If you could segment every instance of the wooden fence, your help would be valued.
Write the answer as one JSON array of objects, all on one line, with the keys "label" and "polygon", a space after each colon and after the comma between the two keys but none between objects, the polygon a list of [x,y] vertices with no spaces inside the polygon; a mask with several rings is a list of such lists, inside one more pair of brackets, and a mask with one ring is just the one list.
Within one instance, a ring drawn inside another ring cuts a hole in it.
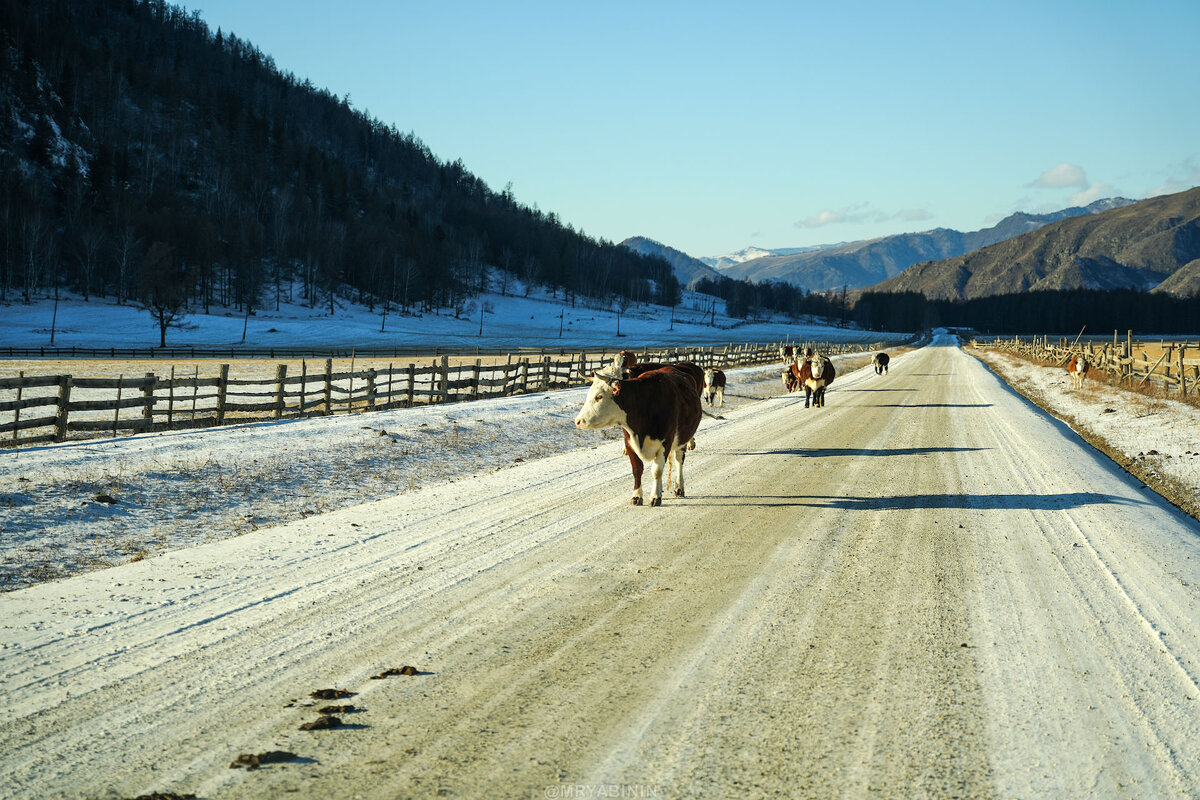
[{"label": "wooden fence", "polygon": [[[1128,386],[1158,384],[1170,392],[1177,392],[1183,397],[1200,392],[1200,342],[1135,342],[1132,330],[1122,337],[1114,330],[1112,342],[1092,340],[1073,342],[1065,338],[1051,342],[1047,336],[1035,336],[1025,339],[1019,337],[972,342],[976,346],[991,347],[1065,367],[1072,357],[1082,354],[1087,358],[1090,368],[1104,373],[1119,383]],[[1147,353],[1148,348],[1158,355]]]},{"label": "wooden fence", "polygon": [[[229,364],[223,364],[216,375],[201,377],[198,366],[189,374],[178,374],[174,366],[166,377],[152,373],[114,378],[89,378],[66,375],[46,375],[0,378],[0,415],[11,413],[11,421],[0,423],[0,448],[91,436],[136,433],[289,418],[371,411],[499,397],[585,385],[593,371],[613,362],[612,351],[517,358],[509,356],[506,363],[487,365],[480,363],[451,365],[446,355],[421,366],[413,362],[404,365],[334,372],[332,359],[324,359],[323,368],[311,370],[307,361],[302,361],[299,375],[289,375],[287,364],[278,364],[273,377],[235,379],[229,376]],[[638,361],[653,362],[691,361],[701,366],[740,367],[779,362],[779,344],[750,344],[703,348],[638,350]],[[832,355],[881,349],[886,343],[859,344],[797,343]]]}]

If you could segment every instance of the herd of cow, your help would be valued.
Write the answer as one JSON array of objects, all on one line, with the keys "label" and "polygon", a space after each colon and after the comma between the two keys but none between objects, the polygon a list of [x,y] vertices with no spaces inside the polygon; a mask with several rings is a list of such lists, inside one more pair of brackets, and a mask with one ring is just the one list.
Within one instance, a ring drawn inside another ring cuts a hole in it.
[{"label": "herd of cow", "polygon": [[[649,505],[662,505],[664,466],[676,496],[685,497],[683,468],[686,451],[695,448],[695,433],[703,415],[714,416],[702,408],[702,401],[715,406],[723,406],[726,377],[722,370],[714,368],[703,369],[689,361],[666,364],[638,364],[634,353],[622,350],[611,366],[593,373],[593,383],[574,424],[580,429],[599,429],[617,426],[623,430],[624,451],[630,462],[634,484],[631,504],[643,505],[642,477],[646,463],[651,463],[655,484]],[[801,364],[795,348],[783,345],[779,354],[789,365],[782,375],[785,388],[789,393],[803,389],[805,393],[805,407],[824,407],[826,388],[833,382],[836,372],[830,359],[807,349]],[[877,374],[887,373],[889,356],[882,352],[875,355],[873,363]],[[674,470],[675,482],[669,477]]]}]

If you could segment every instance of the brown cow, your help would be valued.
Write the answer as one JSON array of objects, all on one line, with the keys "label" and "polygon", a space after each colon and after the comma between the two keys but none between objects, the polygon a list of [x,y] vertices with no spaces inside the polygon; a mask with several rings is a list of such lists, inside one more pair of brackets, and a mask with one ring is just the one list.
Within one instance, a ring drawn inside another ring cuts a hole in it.
[{"label": "brown cow", "polygon": [[873,364],[876,374],[878,375],[887,373],[890,360],[888,353],[880,352],[873,357]]},{"label": "brown cow", "polygon": [[665,367],[645,372],[634,378],[615,379],[594,372],[592,388],[574,424],[581,429],[598,429],[619,425],[625,433],[631,462],[634,466],[634,489],[631,504],[643,504],[641,480],[645,462],[652,462],[655,484],[650,506],[661,505],[664,469],[669,459],[677,474],[676,496],[685,497],[683,470],[687,442],[694,436],[702,415],[699,394],[695,391],[693,381],[678,369]]},{"label": "brown cow", "polygon": [[712,405],[723,406],[723,398],[726,385],[726,375],[721,369],[710,367],[704,370],[704,388],[702,394],[702,399]]},{"label": "brown cow", "polygon": [[796,391],[799,385],[798,380],[798,370],[794,362],[782,373],[782,377],[785,390],[789,393]]},{"label": "brown cow", "polygon": [[810,400],[813,407],[823,407],[825,403],[825,390],[833,381],[836,373],[831,360],[818,354],[806,359],[800,369],[797,377],[799,384],[805,389],[805,408],[810,407]]},{"label": "brown cow", "polygon": [[1085,356],[1081,355],[1072,359],[1067,366],[1067,371],[1071,378],[1075,389],[1080,389],[1089,369],[1089,364]]}]

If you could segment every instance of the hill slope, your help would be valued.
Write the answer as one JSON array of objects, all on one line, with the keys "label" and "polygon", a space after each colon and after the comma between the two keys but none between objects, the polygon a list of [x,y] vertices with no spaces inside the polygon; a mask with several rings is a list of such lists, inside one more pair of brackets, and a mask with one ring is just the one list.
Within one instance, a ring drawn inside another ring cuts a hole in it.
[{"label": "hill slope", "polygon": [[619,244],[640,254],[664,259],[671,265],[675,276],[684,287],[691,288],[699,279],[708,278],[714,280],[720,278],[720,273],[705,263],[680,251],[646,237],[637,236],[628,238]]},{"label": "hill slope", "polygon": [[305,300],[333,308],[335,289],[348,285],[360,296],[411,307],[459,307],[483,285],[489,268],[502,268],[529,283],[558,287],[573,294],[671,300],[678,289],[668,264],[583,235],[554,215],[518,203],[509,190],[494,191],[458,161],[439,161],[420,140],[352,108],[347,101],[283,70],[251,43],[208,27],[199,15],[162,2],[30,0],[0,4],[0,212],[7,251],[20,254],[0,270],[0,301],[11,291],[27,301],[63,287],[83,294],[135,299],[153,289],[193,305],[273,306],[293,279],[302,284]]},{"label": "hill slope", "polygon": [[895,277],[870,288],[882,292],[917,292],[931,298],[966,299],[1034,290],[1086,288],[1120,288],[1155,289],[1187,297],[1200,283],[1200,188],[1196,188],[1180,193],[1162,196],[1095,214],[1068,218],[965,255],[917,264]]}]

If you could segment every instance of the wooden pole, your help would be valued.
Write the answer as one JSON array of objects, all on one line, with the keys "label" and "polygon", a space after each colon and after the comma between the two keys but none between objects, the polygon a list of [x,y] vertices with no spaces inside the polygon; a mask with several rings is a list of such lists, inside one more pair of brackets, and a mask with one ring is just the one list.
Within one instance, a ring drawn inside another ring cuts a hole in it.
[{"label": "wooden pole", "polygon": [[219,426],[224,423],[226,398],[227,397],[228,383],[229,364],[221,364],[218,379],[217,407],[216,412],[216,425]]},{"label": "wooden pole", "polygon": [[197,363],[194,369],[193,388],[193,394],[191,412],[191,421],[195,421],[197,399],[198,395],[198,372],[199,368]]},{"label": "wooden pole", "polygon": [[167,430],[171,430],[173,425],[173,406],[175,375],[175,367],[173,364],[171,368],[169,387],[168,388]]},{"label": "wooden pole", "polygon": [[62,375],[59,380],[59,391],[55,424],[55,441],[60,442],[66,440],[68,421],[68,411],[70,399],[72,380],[71,375]]},{"label": "wooden pole", "polygon": [[1187,397],[1187,384],[1185,371],[1184,356],[1186,344],[1182,342],[1179,347],[1177,365],[1180,384],[1181,396]]},{"label": "wooden pole", "polygon": [[120,374],[118,378],[116,406],[114,410],[114,416],[111,436],[116,437],[117,435],[122,396],[123,382],[123,374]]},{"label": "wooden pole", "polygon": [[154,373],[145,373],[145,379],[146,383],[142,390],[143,392],[143,418],[145,423],[144,427],[147,432],[153,430],[153,410],[155,403],[155,388],[157,381],[156,377]]},{"label": "wooden pole", "polygon": [[[16,406],[14,410],[14,426],[12,434],[13,444],[14,448],[18,445],[19,423],[23,390],[21,383],[18,383],[16,397]],[[19,371],[19,378],[22,382],[25,375],[24,371]]]},{"label": "wooden pole", "polygon": [[281,419],[285,405],[285,384],[287,368],[286,363],[277,364],[276,377],[276,389],[274,417],[277,420]]},{"label": "wooden pole", "polygon": [[299,406],[299,415],[302,417],[306,415],[306,389],[307,373],[306,360],[302,359],[301,369],[302,368],[301,374]]},{"label": "wooden pole", "polygon": [[325,360],[325,379],[324,402],[325,416],[333,415],[332,400],[332,359],[330,358]]}]

